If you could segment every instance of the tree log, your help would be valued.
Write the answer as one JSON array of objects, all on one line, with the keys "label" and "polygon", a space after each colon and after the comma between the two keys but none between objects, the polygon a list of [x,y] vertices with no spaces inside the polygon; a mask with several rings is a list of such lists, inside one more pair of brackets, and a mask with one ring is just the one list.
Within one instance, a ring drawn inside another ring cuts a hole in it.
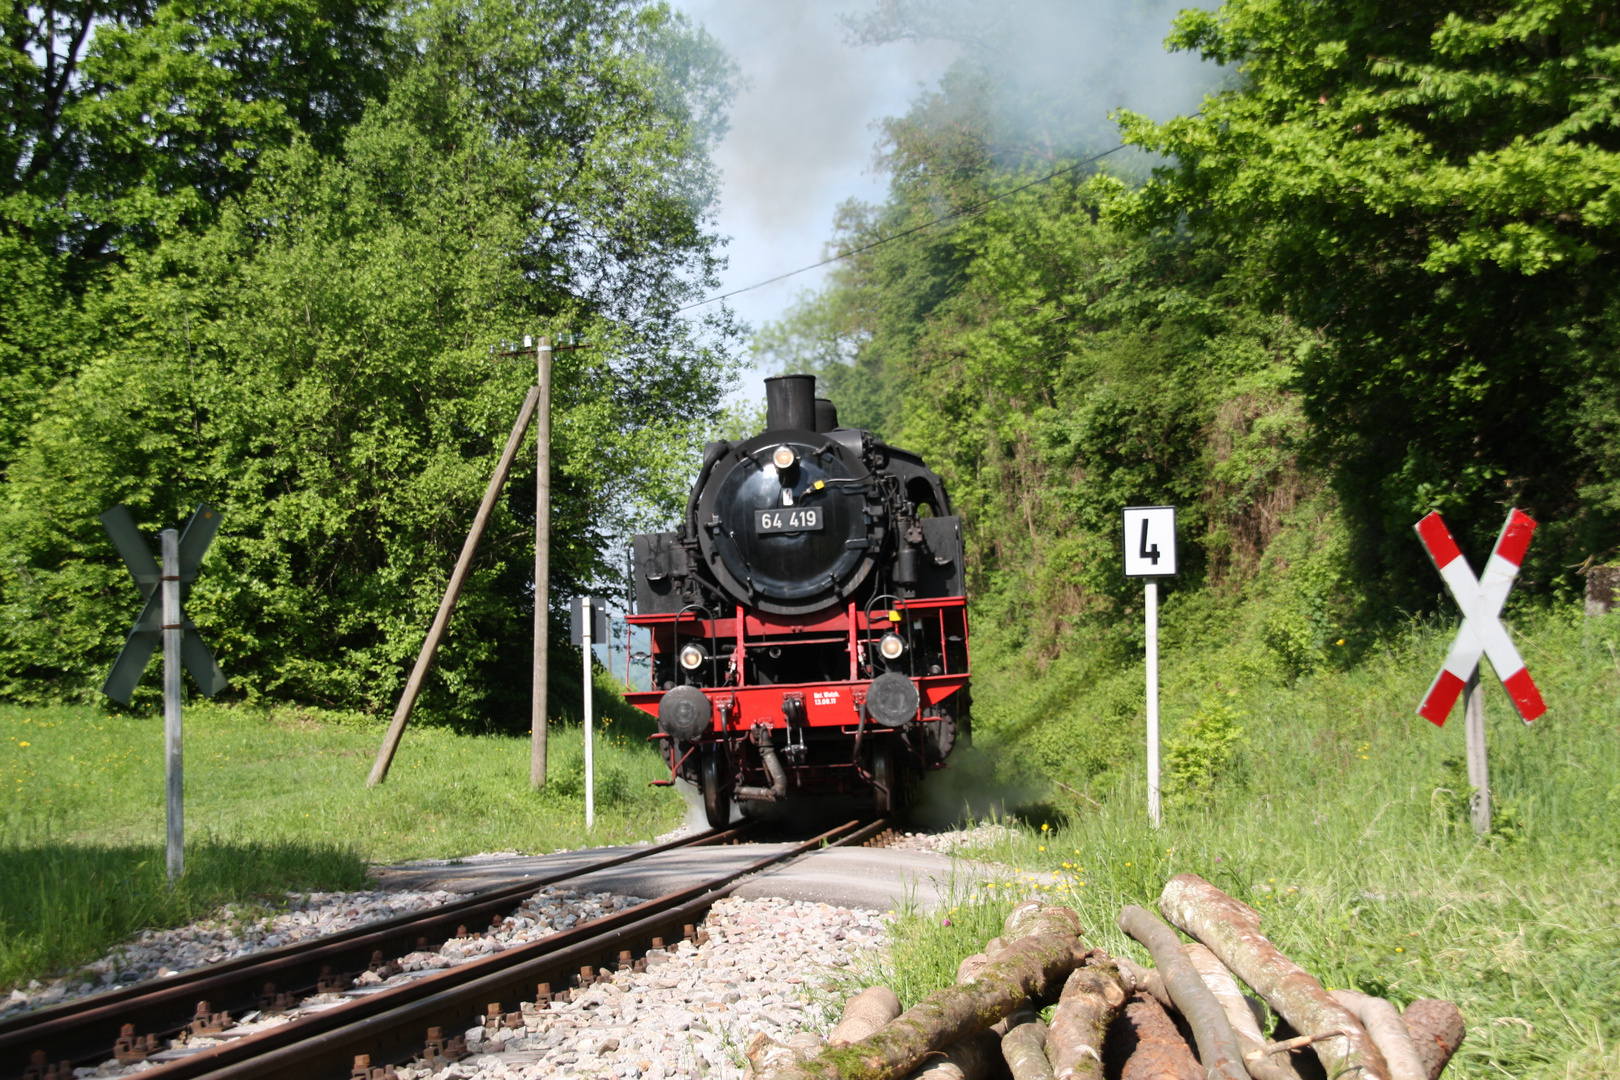
[{"label": "tree log", "polygon": [[1397,1009],[1388,1000],[1347,989],[1331,991],[1331,996],[1354,1013],[1371,1039],[1383,1054],[1389,1067],[1391,1080],[1428,1080],[1427,1065],[1419,1058],[1410,1034]]},{"label": "tree log", "polygon": [[749,1043],[745,1052],[750,1065],[745,1075],[750,1080],[768,1080],[777,1072],[786,1067],[800,1064],[818,1054],[827,1041],[814,1033],[801,1031],[794,1034],[784,1043],[779,1043],[763,1032],[756,1034]]},{"label": "tree log", "polygon": [[1024,1008],[1014,1012],[1006,1019],[1007,1031],[1001,1038],[1000,1050],[1014,1080],[1054,1080],[1054,1074],[1046,1056],[1045,1047],[1048,1034],[1047,1028],[1034,1010]]},{"label": "tree log", "polygon": [[1106,1033],[1116,1014],[1128,996],[1117,966],[1099,949],[1086,957],[1084,965],[1074,970],[1064,984],[1046,1039],[1045,1052],[1056,1080],[1103,1080],[1102,1052]]},{"label": "tree log", "polygon": [[1123,973],[1127,973],[1131,976],[1137,990],[1144,991],[1153,997],[1166,1009],[1175,1008],[1164,986],[1162,977],[1156,968],[1142,967],[1126,957],[1115,957],[1116,962]]},{"label": "tree log", "polygon": [[1426,1069],[1427,1080],[1436,1080],[1465,1038],[1466,1026],[1460,1010],[1452,1002],[1433,999],[1419,999],[1409,1004],[1401,1017],[1410,1034],[1415,1050]]},{"label": "tree log", "polygon": [[1298,1075],[1286,1059],[1266,1056],[1256,1059],[1251,1056],[1253,1051],[1265,1049],[1266,1041],[1258,1020],[1233,976],[1208,948],[1197,942],[1184,947],[1189,960],[1224,1011],[1235,1035],[1248,1073],[1255,1080],[1299,1080]]},{"label": "tree log", "polygon": [[1243,1062],[1243,1051],[1222,1006],[1195,969],[1175,933],[1145,909],[1130,904],[1122,910],[1118,921],[1120,928],[1145,946],[1153,957],[1169,996],[1193,1030],[1200,1060],[1214,1077],[1224,1080],[1249,1080],[1249,1074]]},{"label": "tree log", "polygon": [[1059,907],[1041,911],[1035,931],[1007,947],[971,981],[936,991],[880,1030],[846,1047],[830,1048],[802,1066],[777,1073],[779,1080],[894,1080],[916,1070],[934,1052],[983,1031],[1015,1009],[1058,987],[1085,954],[1079,940],[1080,920],[1072,910]]},{"label": "tree log", "polygon": [[897,996],[888,987],[870,987],[851,997],[844,1007],[841,1019],[828,1038],[828,1043],[833,1046],[841,1046],[856,1042],[878,1031],[901,1014],[902,1006]]},{"label": "tree log", "polygon": [[984,1080],[991,1075],[999,1061],[998,1040],[986,1031],[969,1036],[950,1047],[941,1055],[932,1055],[926,1063],[910,1074],[908,1080]]},{"label": "tree log", "polygon": [[990,958],[984,953],[976,953],[962,959],[959,964],[956,975],[956,983],[966,983],[972,981],[982,969],[990,963]]},{"label": "tree log", "polygon": [[1160,1003],[1144,992],[1138,991],[1126,1004],[1109,1031],[1106,1049],[1109,1066],[1106,1074],[1113,1076],[1117,1067],[1120,1080],[1206,1080],[1206,1071],[1199,1063],[1180,1031]]},{"label": "tree log", "polygon": [[1226,967],[1244,981],[1300,1034],[1321,1034],[1342,1028],[1350,1033],[1344,1038],[1327,1039],[1312,1046],[1330,1078],[1349,1073],[1361,1080],[1389,1080],[1388,1064],[1352,1012],[1333,999],[1316,979],[1286,958],[1260,931],[1258,913],[1194,874],[1181,874],[1168,881],[1158,904],[1166,919],[1210,948]]},{"label": "tree log", "polygon": [[1008,944],[1027,934],[1036,923],[1041,913],[1047,908],[1041,900],[1031,900],[1019,904],[1005,917],[1003,933],[1001,941]]}]

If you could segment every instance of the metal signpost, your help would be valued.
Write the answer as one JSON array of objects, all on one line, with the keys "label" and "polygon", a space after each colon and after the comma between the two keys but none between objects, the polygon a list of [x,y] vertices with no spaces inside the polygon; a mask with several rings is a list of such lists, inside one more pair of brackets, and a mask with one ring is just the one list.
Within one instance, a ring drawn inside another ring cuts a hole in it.
[{"label": "metal signpost", "polygon": [[1438,512],[1431,512],[1413,526],[1462,612],[1463,620],[1441,669],[1416,711],[1419,715],[1442,727],[1459,696],[1465,696],[1465,746],[1469,781],[1472,788],[1471,817],[1475,831],[1483,835],[1490,830],[1491,817],[1482,689],[1479,677],[1480,657],[1487,656],[1525,724],[1545,714],[1546,704],[1499,617],[1538,523],[1517,509],[1510,512],[1481,577],[1477,579]]},{"label": "metal signpost", "polygon": [[1148,814],[1151,825],[1156,828],[1161,824],[1161,811],[1158,665],[1158,578],[1173,576],[1177,571],[1176,528],[1176,508],[1172,506],[1128,507],[1123,510],[1124,566],[1125,576],[1145,578],[1145,610]]},{"label": "metal signpost", "polygon": [[602,599],[586,596],[574,599],[572,606],[572,643],[583,647],[583,731],[584,747],[585,821],[587,830],[594,826],[594,746],[592,716],[593,700],[593,642],[605,639],[608,633],[606,604]]},{"label": "metal signpost", "polygon": [[219,513],[206,504],[200,504],[182,533],[170,528],[161,532],[161,566],[154,561],[146,539],[142,536],[127,507],[118,504],[101,515],[100,520],[127,567],[145,603],[102,688],[103,693],[127,706],[160,638],[164,648],[165,761],[167,804],[167,873],[172,881],[183,874],[183,782],[181,666],[190,671],[204,696],[212,697],[229,685],[193,623],[183,615],[182,589],[196,579],[203,558],[222,522]]}]

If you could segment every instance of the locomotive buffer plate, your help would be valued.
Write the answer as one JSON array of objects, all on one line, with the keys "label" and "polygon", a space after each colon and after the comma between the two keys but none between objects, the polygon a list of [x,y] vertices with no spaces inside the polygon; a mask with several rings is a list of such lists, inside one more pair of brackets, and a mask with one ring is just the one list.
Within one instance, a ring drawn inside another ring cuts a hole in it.
[{"label": "locomotive buffer plate", "polygon": [[785,507],[777,509],[755,511],[756,533],[761,534],[798,532],[823,530],[825,517],[822,507]]}]

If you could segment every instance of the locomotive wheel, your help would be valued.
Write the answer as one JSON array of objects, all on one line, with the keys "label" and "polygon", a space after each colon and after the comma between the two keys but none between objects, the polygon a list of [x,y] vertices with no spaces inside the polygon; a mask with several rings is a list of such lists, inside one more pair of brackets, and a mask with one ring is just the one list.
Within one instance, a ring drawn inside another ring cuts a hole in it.
[{"label": "locomotive wheel", "polygon": [[889,738],[878,738],[873,740],[870,772],[874,782],[873,799],[873,811],[879,815],[886,815],[895,811],[898,798],[896,771],[893,767]]},{"label": "locomotive wheel", "polygon": [[707,820],[711,828],[720,829],[729,825],[731,817],[731,800],[725,785],[727,774],[725,747],[720,743],[704,744],[702,759],[702,786],[704,805]]}]

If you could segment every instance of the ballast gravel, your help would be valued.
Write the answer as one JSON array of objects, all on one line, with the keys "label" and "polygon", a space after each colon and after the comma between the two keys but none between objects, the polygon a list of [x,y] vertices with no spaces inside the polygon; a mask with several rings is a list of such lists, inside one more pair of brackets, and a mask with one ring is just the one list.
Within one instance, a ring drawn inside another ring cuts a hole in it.
[{"label": "ballast gravel", "polygon": [[703,926],[706,938],[701,945],[684,941],[664,953],[650,953],[646,972],[622,972],[575,995],[572,1001],[541,1006],[521,1002],[521,1027],[468,1028],[463,1034],[470,1056],[440,1069],[406,1066],[395,1071],[400,1080],[437,1076],[449,1080],[534,1080],[545,1077],[577,1077],[595,1080],[741,1080],[747,1070],[746,1047],[761,1032],[784,1044],[801,1030],[825,1034],[835,1020],[814,1002],[810,988],[887,944],[886,916],[879,912],[768,898],[746,900],[731,898],[716,902]]},{"label": "ballast gravel", "polygon": [[961,830],[942,832],[906,832],[897,834],[883,846],[890,848],[938,852],[942,854],[953,854],[971,849],[989,847],[1018,835],[1015,830],[999,824],[988,823]]},{"label": "ballast gravel", "polygon": [[272,916],[245,919],[233,907],[225,907],[209,920],[172,930],[142,932],[138,937],[66,978],[58,979],[46,986],[34,981],[25,989],[16,989],[0,1008],[0,1017],[66,1002],[87,995],[169,975],[403,914],[439,906],[461,898],[462,894],[442,891],[429,892],[389,891],[286,893],[287,908]]}]

